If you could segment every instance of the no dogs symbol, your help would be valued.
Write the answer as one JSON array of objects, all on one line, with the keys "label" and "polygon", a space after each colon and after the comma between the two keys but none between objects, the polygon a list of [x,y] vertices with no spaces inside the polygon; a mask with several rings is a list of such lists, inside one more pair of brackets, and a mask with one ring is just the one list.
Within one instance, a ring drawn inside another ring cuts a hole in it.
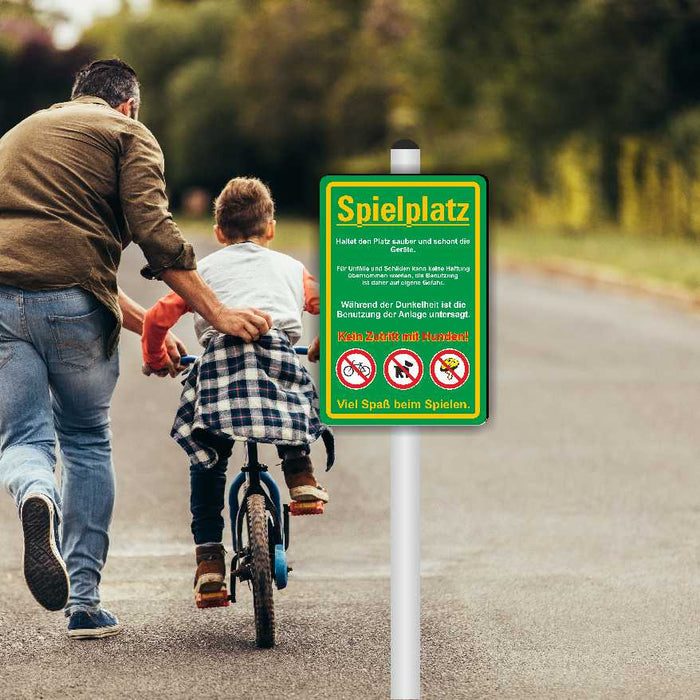
[{"label": "no dogs symbol", "polygon": [[357,390],[366,388],[374,380],[376,373],[376,364],[372,356],[367,352],[361,349],[357,348],[345,352],[341,355],[336,364],[336,373],[341,383],[348,388]]},{"label": "no dogs symbol", "polygon": [[405,390],[415,387],[420,381],[423,375],[423,364],[421,359],[415,352],[405,349],[401,349],[393,352],[389,355],[385,361],[383,370],[386,381],[393,387],[398,389]]},{"label": "no dogs symbol", "polygon": [[469,362],[464,354],[454,349],[446,349],[437,353],[431,361],[430,370],[431,377],[436,385],[444,389],[450,390],[458,388],[464,384],[469,377],[470,369]]}]

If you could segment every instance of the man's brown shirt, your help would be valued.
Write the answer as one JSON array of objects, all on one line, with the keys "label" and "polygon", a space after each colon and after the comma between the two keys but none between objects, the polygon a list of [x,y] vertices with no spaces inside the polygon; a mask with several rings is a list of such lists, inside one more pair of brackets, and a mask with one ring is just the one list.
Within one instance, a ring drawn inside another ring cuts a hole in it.
[{"label": "man's brown shirt", "polygon": [[133,240],[141,247],[148,263],[142,274],[156,278],[167,268],[196,269],[195,255],[172,220],[165,190],[163,154],[155,138],[144,125],[121,114],[98,97],[81,97],[33,114],[5,134],[0,140],[0,283],[28,290],[50,290],[79,286],[90,292],[114,314],[116,325],[110,341],[109,354],[116,346],[122,321],[118,303],[117,273],[122,250]]}]

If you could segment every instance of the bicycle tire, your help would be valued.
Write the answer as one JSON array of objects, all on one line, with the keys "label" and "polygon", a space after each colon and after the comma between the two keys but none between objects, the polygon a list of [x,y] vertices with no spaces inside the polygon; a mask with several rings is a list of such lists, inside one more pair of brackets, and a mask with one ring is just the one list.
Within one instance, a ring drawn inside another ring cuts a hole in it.
[{"label": "bicycle tire", "polygon": [[248,543],[250,550],[250,557],[252,572],[252,582],[257,647],[268,648],[275,646],[275,623],[272,576],[268,531],[268,517],[264,496],[257,494],[253,494],[247,498],[247,511]]}]

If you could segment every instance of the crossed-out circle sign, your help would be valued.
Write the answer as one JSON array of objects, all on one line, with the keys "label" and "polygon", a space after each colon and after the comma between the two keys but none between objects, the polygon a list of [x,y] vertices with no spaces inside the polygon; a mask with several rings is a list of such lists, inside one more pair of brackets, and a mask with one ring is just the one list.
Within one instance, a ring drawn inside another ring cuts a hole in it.
[{"label": "crossed-out circle sign", "polygon": [[469,363],[465,355],[459,351],[451,348],[447,348],[436,353],[431,361],[430,368],[431,377],[436,385],[447,390],[452,390],[458,388],[464,384],[469,377],[470,369]]},{"label": "crossed-out circle sign", "polygon": [[345,387],[356,390],[365,388],[370,385],[376,375],[376,364],[372,356],[366,351],[358,348],[354,348],[343,353],[339,358],[336,364],[336,373],[340,381]]},{"label": "crossed-out circle sign", "polygon": [[391,352],[384,362],[383,370],[386,381],[393,387],[402,390],[410,389],[416,386],[422,378],[423,374],[423,363],[419,356],[413,351],[406,349],[401,349]]}]

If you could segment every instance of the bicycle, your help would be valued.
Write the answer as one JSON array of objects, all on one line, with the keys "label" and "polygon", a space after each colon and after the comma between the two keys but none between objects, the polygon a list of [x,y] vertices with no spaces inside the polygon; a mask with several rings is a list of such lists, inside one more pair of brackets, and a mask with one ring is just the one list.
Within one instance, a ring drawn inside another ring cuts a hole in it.
[{"label": "bicycle", "polygon": [[343,368],[343,375],[347,377],[353,376],[356,372],[359,372],[367,378],[371,373],[371,368],[367,365],[361,362],[354,362],[353,366],[347,365]]},{"label": "bicycle", "polygon": [[[245,464],[230,486],[228,499],[232,536],[233,554],[230,577],[230,595],[225,589],[221,592],[200,594],[201,598],[197,603],[198,607],[226,607],[231,602],[237,602],[236,594],[237,580],[248,582],[253,594],[257,647],[270,648],[275,645],[274,585],[279,591],[287,587],[290,568],[287,563],[286,553],[290,540],[290,515],[323,514],[325,505],[322,501],[282,503],[279,487],[268,473],[268,467],[258,460],[258,443],[248,441]],[[182,364],[191,364],[196,358],[192,356],[186,356],[180,359]],[[297,354],[306,355],[309,348],[296,347]]]}]

